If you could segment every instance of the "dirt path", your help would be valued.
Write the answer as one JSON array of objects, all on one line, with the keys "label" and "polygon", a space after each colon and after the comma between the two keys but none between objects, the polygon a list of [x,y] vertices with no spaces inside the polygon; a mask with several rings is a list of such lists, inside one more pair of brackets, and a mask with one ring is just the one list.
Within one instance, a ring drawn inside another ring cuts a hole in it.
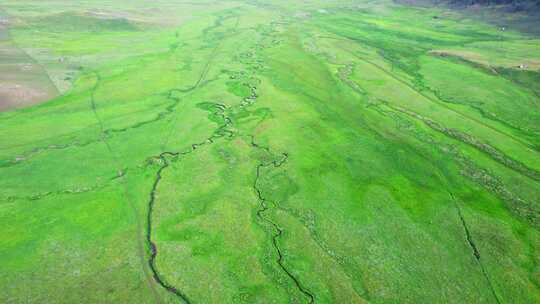
[{"label": "dirt path", "polygon": [[[152,276],[146,267],[145,259],[146,255],[144,244],[143,229],[139,211],[134,201],[130,197],[124,174],[120,175],[120,182],[123,186],[124,196],[133,213],[135,221],[137,234],[136,240],[137,242],[137,255],[141,263],[141,265],[147,284],[151,291],[157,303],[161,303],[163,302],[158,292],[155,288]],[[101,78],[97,72],[94,72],[96,80],[94,87],[92,88],[92,92],[90,98],[90,105],[100,129],[101,136],[101,140],[106,146],[118,172],[123,172],[124,167],[119,159],[106,139],[107,135],[101,118],[98,113],[97,108],[95,95],[97,90],[99,89]]]}]

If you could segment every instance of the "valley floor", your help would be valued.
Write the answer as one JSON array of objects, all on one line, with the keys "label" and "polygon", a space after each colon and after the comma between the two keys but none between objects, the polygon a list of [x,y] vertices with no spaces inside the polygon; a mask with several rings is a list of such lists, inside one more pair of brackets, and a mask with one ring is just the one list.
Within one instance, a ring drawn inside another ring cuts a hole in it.
[{"label": "valley floor", "polygon": [[[120,0],[66,1],[0,0],[0,106],[4,112],[0,113],[0,303],[539,303],[540,297],[540,38],[468,18],[444,8],[406,6],[386,1],[135,1]],[[16,93],[25,88],[33,97]],[[29,104],[15,104],[26,97]]]}]

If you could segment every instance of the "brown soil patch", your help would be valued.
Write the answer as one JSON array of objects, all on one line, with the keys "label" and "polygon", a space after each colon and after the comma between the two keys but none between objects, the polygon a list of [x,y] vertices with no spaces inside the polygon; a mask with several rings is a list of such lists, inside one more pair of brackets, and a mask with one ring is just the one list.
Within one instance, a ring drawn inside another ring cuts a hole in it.
[{"label": "brown soil patch", "polygon": [[33,87],[28,85],[12,83],[4,83],[3,81],[0,85],[0,111],[4,111],[12,109],[25,107],[39,103],[47,100],[55,96],[52,93],[47,90],[41,89],[37,87]]},{"label": "brown soil patch", "polygon": [[[436,56],[446,57],[450,57],[452,56],[457,57],[473,62],[483,65],[489,68],[492,66],[487,58],[477,53],[469,51],[455,50],[433,50],[428,53]],[[531,59],[515,60],[508,59],[504,62],[499,62],[498,66],[509,68],[518,68],[523,65],[522,69],[535,71],[540,69],[540,61],[535,59]]]},{"label": "brown soil patch", "polygon": [[29,106],[52,99],[58,95],[58,91],[49,77],[46,70],[12,42],[7,32],[6,23],[0,22],[0,112]]}]

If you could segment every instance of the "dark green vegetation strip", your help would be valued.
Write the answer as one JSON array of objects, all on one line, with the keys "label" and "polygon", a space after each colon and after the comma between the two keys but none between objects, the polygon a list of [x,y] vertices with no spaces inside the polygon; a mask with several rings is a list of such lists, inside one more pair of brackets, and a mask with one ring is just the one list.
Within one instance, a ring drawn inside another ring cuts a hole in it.
[{"label": "dark green vegetation strip", "polygon": [[190,303],[188,297],[180,290],[166,282],[159,273],[156,267],[155,260],[158,253],[156,245],[152,240],[152,212],[154,208],[156,194],[157,188],[161,179],[161,172],[169,166],[168,159],[165,157],[170,156],[177,157],[179,153],[163,152],[158,158],[162,164],[158,170],[156,174],[156,178],[151,190],[150,194],[150,198],[148,206],[147,229],[146,236],[150,251],[149,266],[153,274],[153,278],[160,286],[164,288],[169,292],[173,293],[186,303]]},{"label": "dark green vegetation strip", "polygon": [[[315,303],[315,296],[303,287],[300,282],[287,268],[284,264],[284,258],[278,244],[278,239],[283,235],[283,229],[280,227],[270,219],[265,217],[264,213],[269,209],[267,199],[263,195],[261,191],[258,187],[258,183],[261,173],[261,169],[270,166],[277,168],[281,166],[287,161],[288,155],[283,152],[282,158],[268,163],[260,163],[256,168],[256,177],[253,186],[261,205],[259,210],[257,210],[257,215],[261,220],[270,224],[274,231],[272,238],[272,243],[278,255],[278,259],[277,262],[281,268],[294,283],[299,290],[308,298],[309,303]],[[255,143],[252,136],[251,146],[257,149],[262,149],[267,152],[269,152],[269,148],[262,147]]]}]

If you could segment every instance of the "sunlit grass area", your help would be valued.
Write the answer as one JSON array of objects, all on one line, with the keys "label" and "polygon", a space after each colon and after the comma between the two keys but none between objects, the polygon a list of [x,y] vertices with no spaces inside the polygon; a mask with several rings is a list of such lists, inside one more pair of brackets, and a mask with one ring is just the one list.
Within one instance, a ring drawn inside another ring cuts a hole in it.
[{"label": "sunlit grass area", "polygon": [[15,107],[0,114],[0,277],[1,303],[536,303],[540,302],[540,55],[538,38],[512,29],[503,31],[497,26],[443,8],[406,6],[385,1],[122,1],[5,1],[0,4],[8,25],[0,28],[0,47],[8,45],[11,51],[0,57],[0,73],[9,62],[32,62],[36,70],[14,69],[11,80],[51,94],[38,105]]}]

